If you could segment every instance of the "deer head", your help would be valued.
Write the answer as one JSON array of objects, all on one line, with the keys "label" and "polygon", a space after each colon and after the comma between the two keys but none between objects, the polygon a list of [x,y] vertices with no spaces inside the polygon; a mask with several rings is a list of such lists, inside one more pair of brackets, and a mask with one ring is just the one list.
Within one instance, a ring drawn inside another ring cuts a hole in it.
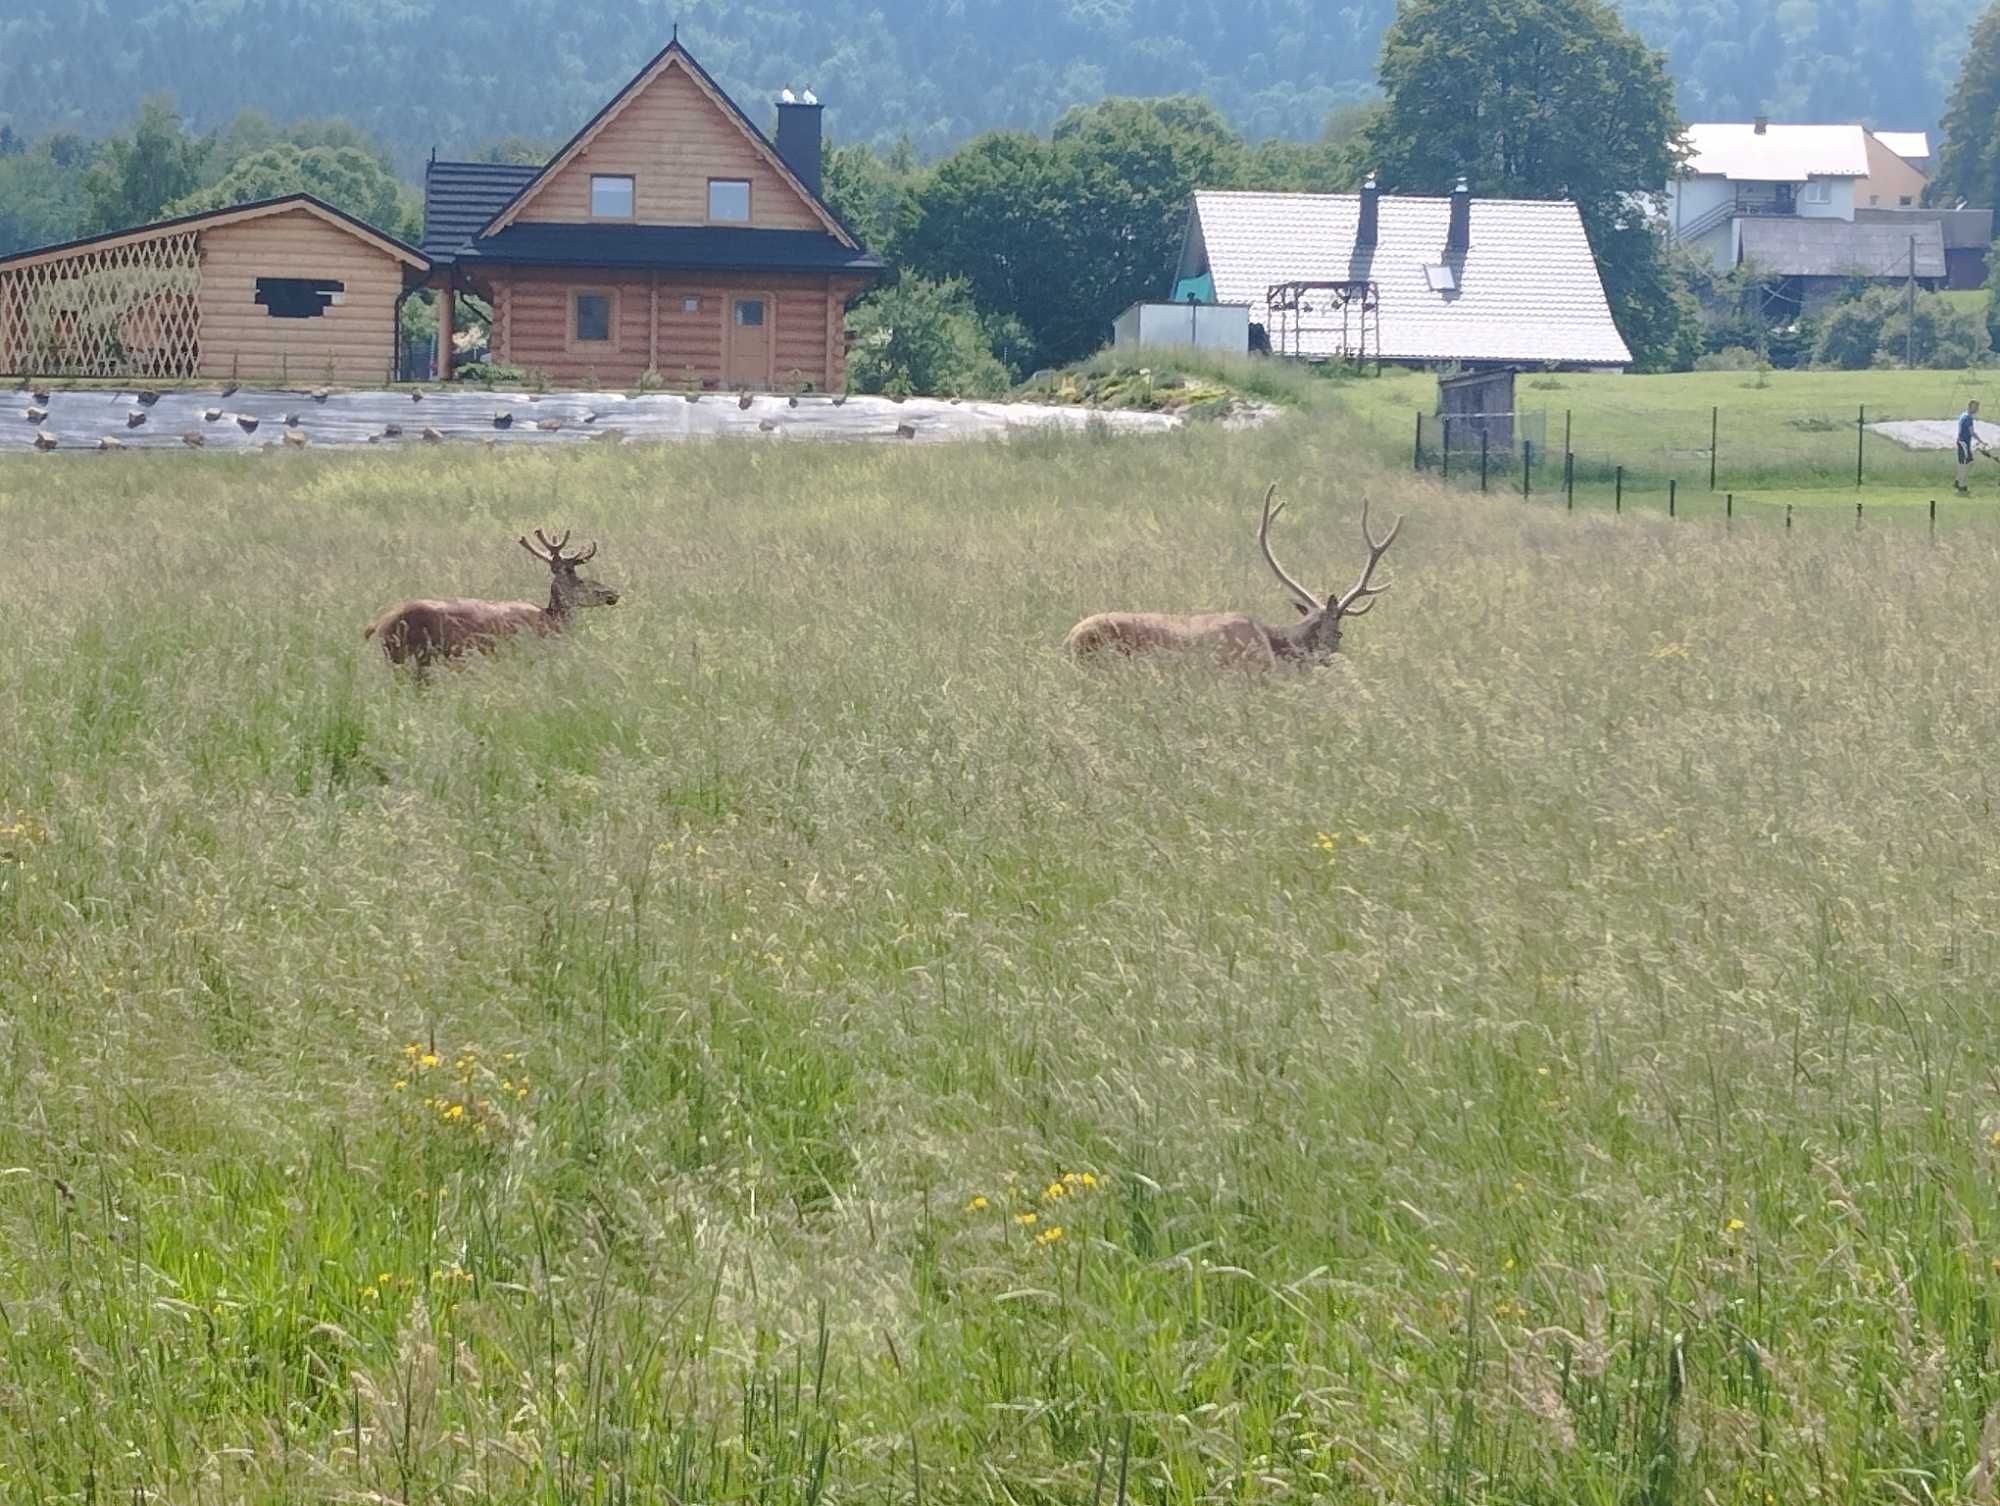
[{"label": "deer head", "polygon": [[1378,542],[1368,528],[1369,501],[1364,495],[1361,517],[1361,529],[1367,557],[1357,581],[1344,593],[1320,598],[1300,584],[1278,561],[1269,542],[1270,526],[1283,509],[1282,501],[1273,506],[1275,483],[1267,490],[1258,532],[1259,546],[1270,568],[1292,598],[1301,620],[1290,628],[1272,630],[1272,647],[1277,656],[1319,663],[1338,651],[1343,619],[1357,617],[1372,609],[1376,597],[1389,589],[1388,585],[1371,585],[1371,577],[1379,561],[1397,537],[1404,520],[1400,514],[1385,537]]},{"label": "deer head", "polygon": [[566,530],[558,540],[551,542],[542,530],[534,530],[534,544],[524,535],[519,540],[522,547],[550,568],[552,575],[549,611],[553,617],[566,617],[577,608],[616,604],[620,593],[593,578],[578,575],[577,567],[593,558],[598,548],[594,541],[578,554],[564,554],[571,533]]}]

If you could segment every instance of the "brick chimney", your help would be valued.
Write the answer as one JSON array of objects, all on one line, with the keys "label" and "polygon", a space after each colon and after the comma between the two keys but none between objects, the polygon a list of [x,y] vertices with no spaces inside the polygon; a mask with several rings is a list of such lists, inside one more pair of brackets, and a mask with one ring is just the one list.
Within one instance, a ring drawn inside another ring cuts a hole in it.
[{"label": "brick chimney", "polygon": [[1767,133],[1769,122],[1768,117],[1760,114],[1753,118],[1753,133],[1760,136]]},{"label": "brick chimney", "polygon": [[1379,192],[1375,174],[1371,171],[1365,179],[1360,191],[1359,202],[1359,221],[1355,245],[1357,251],[1372,251],[1377,246],[1379,227]]},{"label": "brick chimney", "polygon": [[[778,154],[796,177],[815,195],[821,192],[822,105],[816,101],[808,102],[781,99],[777,104],[777,132],[775,144]],[[807,91],[807,101],[812,99],[811,92]]]},{"label": "brick chimney", "polygon": [[1470,193],[1467,178],[1460,176],[1450,197],[1450,211],[1448,231],[1445,249],[1449,252],[1465,253],[1469,248]]}]

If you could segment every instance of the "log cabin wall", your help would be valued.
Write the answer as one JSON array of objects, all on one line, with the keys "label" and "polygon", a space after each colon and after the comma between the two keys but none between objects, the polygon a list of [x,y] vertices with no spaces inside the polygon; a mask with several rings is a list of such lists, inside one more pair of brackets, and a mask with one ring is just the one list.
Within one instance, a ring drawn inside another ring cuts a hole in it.
[{"label": "log cabin wall", "polygon": [[750,183],[750,225],[762,228],[818,230],[823,222],[683,69],[670,66],[603,128],[583,152],[542,184],[516,215],[520,220],[571,223],[591,222],[590,180],[593,175],[630,176],[633,180],[634,222],[642,224],[707,225],[710,179],[744,180]]},{"label": "log cabin wall", "polygon": [[[861,278],[792,273],[685,274],[563,268],[490,269],[482,273],[496,307],[497,356],[503,364],[539,371],[558,386],[635,387],[650,368],[664,384],[788,389],[804,383],[819,391],[839,390],[845,382],[844,304],[864,284]],[[740,298],[762,298],[768,312],[761,358],[745,364],[733,330],[734,303]],[[609,340],[599,343],[576,339],[575,300],[578,293],[605,294],[613,298]]]}]

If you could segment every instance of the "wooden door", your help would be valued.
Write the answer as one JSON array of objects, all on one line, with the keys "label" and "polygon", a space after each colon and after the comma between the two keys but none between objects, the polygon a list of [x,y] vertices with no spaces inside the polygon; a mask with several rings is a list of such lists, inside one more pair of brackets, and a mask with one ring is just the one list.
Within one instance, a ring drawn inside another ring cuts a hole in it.
[{"label": "wooden door", "polygon": [[775,300],[765,293],[732,293],[726,301],[726,381],[731,385],[745,385],[763,388],[771,386]]}]

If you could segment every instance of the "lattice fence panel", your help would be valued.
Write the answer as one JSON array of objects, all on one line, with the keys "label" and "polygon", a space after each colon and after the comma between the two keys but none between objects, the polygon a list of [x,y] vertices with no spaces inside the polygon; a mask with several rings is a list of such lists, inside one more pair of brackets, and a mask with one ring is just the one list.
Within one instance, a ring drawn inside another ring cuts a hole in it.
[{"label": "lattice fence panel", "polygon": [[200,271],[196,232],[191,230],[147,238],[11,270],[0,270],[0,370],[18,374],[119,378],[156,377],[193,378],[200,365]]}]

